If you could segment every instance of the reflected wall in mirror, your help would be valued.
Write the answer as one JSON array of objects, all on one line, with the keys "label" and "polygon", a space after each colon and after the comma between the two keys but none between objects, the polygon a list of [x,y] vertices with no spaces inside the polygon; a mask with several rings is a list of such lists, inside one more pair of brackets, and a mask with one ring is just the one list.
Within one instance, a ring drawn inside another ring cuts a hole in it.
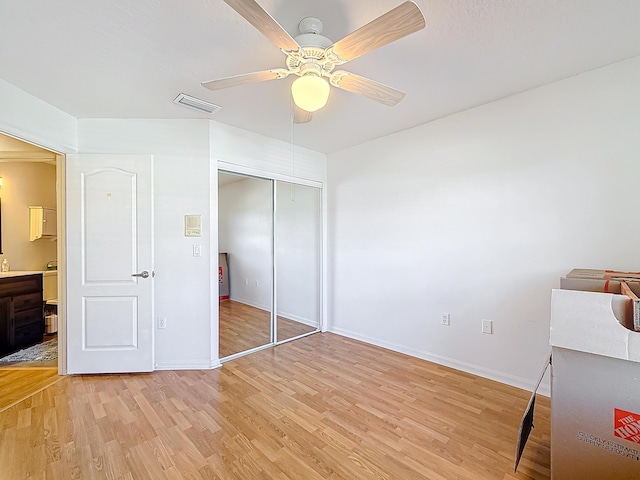
[{"label": "reflected wall in mirror", "polygon": [[320,326],[321,304],[321,189],[280,181],[276,181],[275,192],[276,199],[275,238],[277,333],[277,341],[282,341],[317,330]]},{"label": "reflected wall in mirror", "polygon": [[227,253],[228,269],[229,299],[219,301],[219,356],[222,358],[272,343],[273,253],[273,184],[271,180],[219,172],[218,183],[218,233],[220,253]]}]

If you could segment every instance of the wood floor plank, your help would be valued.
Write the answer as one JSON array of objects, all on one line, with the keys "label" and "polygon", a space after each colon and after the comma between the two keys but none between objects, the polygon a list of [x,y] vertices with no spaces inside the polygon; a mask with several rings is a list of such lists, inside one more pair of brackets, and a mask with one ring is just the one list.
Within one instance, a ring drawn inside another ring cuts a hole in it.
[{"label": "wood floor plank", "polygon": [[518,425],[529,396],[528,392],[332,334],[318,334],[225,363],[221,370],[160,372],[148,374],[71,376],[0,412],[0,478],[103,479],[305,479],[327,480],[390,479],[469,480],[484,479],[549,479],[550,458],[550,401],[543,397],[537,401],[535,426],[517,474],[512,472]]}]

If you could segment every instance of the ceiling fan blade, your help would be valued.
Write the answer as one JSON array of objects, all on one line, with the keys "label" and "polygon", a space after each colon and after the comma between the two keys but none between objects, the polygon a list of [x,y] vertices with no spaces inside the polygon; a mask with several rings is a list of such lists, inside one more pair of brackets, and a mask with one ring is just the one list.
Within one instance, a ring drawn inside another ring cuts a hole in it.
[{"label": "ceiling fan blade", "polygon": [[339,70],[333,73],[331,79],[331,84],[349,92],[364,96],[389,106],[394,106],[404,98],[406,94],[401,91],[358,75],[348,72]]},{"label": "ceiling fan blade", "polygon": [[293,120],[295,124],[299,124],[306,123],[310,122],[312,118],[312,113],[302,109],[296,105],[294,103],[294,113]]},{"label": "ceiling fan blade", "polygon": [[350,61],[364,54],[402,38],[425,27],[425,20],[418,6],[413,1],[407,1],[379,17],[335,43],[330,49],[344,62]]},{"label": "ceiling fan blade", "polygon": [[251,73],[228,77],[220,79],[202,82],[203,86],[211,90],[217,90],[239,85],[276,79],[285,77],[290,73],[284,69],[273,69],[269,70]]},{"label": "ceiling fan blade", "polygon": [[300,48],[296,41],[254,0],[223,0],[233,9],[270,40],[279,48],[286,51],[296,51]]}]

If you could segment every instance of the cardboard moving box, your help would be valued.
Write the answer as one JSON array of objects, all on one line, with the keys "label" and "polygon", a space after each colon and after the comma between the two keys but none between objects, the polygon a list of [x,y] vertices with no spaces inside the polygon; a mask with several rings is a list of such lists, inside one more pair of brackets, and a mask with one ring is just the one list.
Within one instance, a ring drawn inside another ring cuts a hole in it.
[{"label": "cardboard moving box", "polygon": [[[565,277],[561,278],[560,283],[561,289],[620,294],[628,296],[628,300],[626,310],[621,319],[621,323],[626,327],[640,332],[640,281],[632,276],[640,274],[629,272],[617,272],[609,270],[600,270],[574,269]],[[627,275],[622,277],[615,277],[616,274]]]},{"label": "cardboard moving box", "polygon": [[562,277],[560,280],[560,288],[567,290],[575,290],[608,293],[621,294],[621,280],[598,279],[594,278],[576,277]]},{"label": "cardboard moving box", "polygon": [[[545,366],[551,364],[551,480],[623,480],[640,479],[640,278],[638,273],[601,270],[575,269],[560,280],[562,289],[552,291],[550,332],[551,360],[546,359]],[[536,387],[522,420],[516,454],[516,470],[533,423],[533,410],[535,405]]]},{"label": "cardboard moving box", "polygon": [[611,280],[611,279],[632,280],[640,280],[640,272],[628,272],[612,270],[584,269],[574,269],[565,276],[568,278],[585,278]]},{"label": "cardboard moving box", "polygon": [[[627,314],[625,317],[625,325],[628,328],[632,328],[636,331],[640,331],[640,283],[638,282],[625,281],[621,283],[621,292],[631,300],[631,308],[627,308]],[[629,317],[632,317],[632,326],[629,325]]]},{"label": "cardboard moving box", "polygon": [[552,347],[551,474],[553,480],[588,479],[592,480],[629,479],[640,479],[640,332],[634,332],[623,325],[630,301],[628,296],[596,292],[564,290],[552,290],[550,343]]}]

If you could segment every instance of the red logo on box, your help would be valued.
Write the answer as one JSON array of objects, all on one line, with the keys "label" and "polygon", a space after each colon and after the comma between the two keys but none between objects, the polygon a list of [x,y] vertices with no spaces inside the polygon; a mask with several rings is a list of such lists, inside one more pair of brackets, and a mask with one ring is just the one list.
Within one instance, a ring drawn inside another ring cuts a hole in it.
[{"label": "red logo on box", "polygon": [[618,409],[614,409],[614,435],[621,438],[640,444],[640,414],[630,412]]}]

